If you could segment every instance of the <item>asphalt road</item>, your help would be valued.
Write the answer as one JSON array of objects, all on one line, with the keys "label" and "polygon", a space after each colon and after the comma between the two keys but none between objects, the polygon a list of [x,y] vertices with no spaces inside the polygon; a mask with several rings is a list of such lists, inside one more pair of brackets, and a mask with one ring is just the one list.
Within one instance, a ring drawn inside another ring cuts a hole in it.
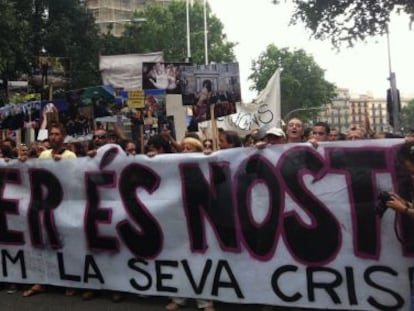
[{"label": "asphalt road", "polygon": [[[109,294],[103,294],[89,301],[83,301],[80,295],[69,297],[64,295],[64,290],[57,288],[50,288],[45,292],[29,297],[22,297],[22,288],[13,294],[8,294],[6,289],[0,289],[0,310],[3,311],[64,311],[74,310],[81,311],[137,311],[142,310],[147,311],[165,311],[165,306],[168,302],[167,297],[153,297],[141,298],[135,295],[126,294],[123,301],[116,303],[112,302]],[[226,304],[217,302],[215,305],[216,311],[260,311],[262,306],[254,305],[246,305]],[[184,311],[192,311],[198,310],[194,300],[190,300],[188,306],[181,309]]]}]

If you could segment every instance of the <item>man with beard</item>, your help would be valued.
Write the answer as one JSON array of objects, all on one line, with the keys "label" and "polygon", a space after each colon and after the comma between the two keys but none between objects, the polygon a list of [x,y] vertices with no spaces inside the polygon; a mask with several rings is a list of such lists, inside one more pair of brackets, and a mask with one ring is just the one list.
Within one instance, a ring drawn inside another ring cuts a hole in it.
[{"label": "man with beard", "polygon": [[55,123],[50,126],[48,133],[48,137],[49,143],[51,148],[43,151],[39,154],[39,159],[48,159],[52,158],[56,160],[59,160],[63,158],[76,158],[76,154],[71,151],[64,148],[64,141],[66,134],[65,130],[62,124]]},{"label": "man with beard", "polygon": [[[39,154],[39,159],[53,159],[57,161],[63,159],[76,158],[76,154],[71,151],[64,148],[64,141],[66,134],[66,132],[62,124],[58,123],[53,123],[49,128],[48,133],[48,137],[49,143],[51,148],[43,151]],[[23,297],[28,297],[45,291],[45,287],[40,284],[34,284],[30,289],[23,291]],[[65,294],[68,295],[73,295],[76,290],[68,288]],[[27,160],[27,155],[20,158],[21,162]]]}]

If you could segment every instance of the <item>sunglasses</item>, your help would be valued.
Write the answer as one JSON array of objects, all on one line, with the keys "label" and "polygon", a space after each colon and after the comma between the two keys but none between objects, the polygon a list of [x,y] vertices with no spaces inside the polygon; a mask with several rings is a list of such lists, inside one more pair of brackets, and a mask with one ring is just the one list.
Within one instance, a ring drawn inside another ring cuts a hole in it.
[{"label": "sunglasses", "polygon": [[95,135],[94,134],[93,139],[106,139],[106,136],[104,135],[98,136],[100,135]]}]

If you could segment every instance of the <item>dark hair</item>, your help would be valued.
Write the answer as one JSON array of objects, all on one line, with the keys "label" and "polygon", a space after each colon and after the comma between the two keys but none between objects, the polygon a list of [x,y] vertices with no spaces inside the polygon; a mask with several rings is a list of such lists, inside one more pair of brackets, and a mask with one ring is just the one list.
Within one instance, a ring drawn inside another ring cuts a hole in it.
[{"label": "dark hair", "polygon": [[316,126],[320,126],[325,128],[326,134],[329,134],[330,132],[330,127],[328,123],[327,122],[319,121],[315,123],[314,126],[314,127]]},{"label": "dark hair", "polygon": [[171,147],[168,141],[161,135],[155,135],[150,137],[146,145],[146,149],[148,149],[148,146],[153,146],[157,150],[163,147],[164,153],[172,153]]},{"label": "dark hair", "polygon": [[313,129],[309,127],[306,127],[303,132],[303,137],[306,139],[308,139]]},{"label": "dark hair", "polygon": [[16,141],[13,139],[9,137],[7,137],[2,141],[5,142],[9,142],[12,148],[16,148]]},{"label": "dark hair", "polygon": [[81,143],[83,142],[74,142],[73,145],[74,153],[79,157],[86,156],[87,154],[86,148],[85,148],[84,144]]},{"label": "dark hair", "polygon": [[228,143],[232,145],[232,147],[241,147],[242,145],[241,139],[240,138],[238,134],[234,131],[225,130],[225,131],[220,132],[220,135],[224,135]]},{"label": "dark hair", "polygon": [[397,156],[399,162],[401,163],[404,161],[408,161],[414,163],[414,142],[407,142],[403,144],[399,150]]},{"label": "dark hair", "polygon": [[206,80],[203,81],[202,86],[206,88],[208,91],[209,92],[213,91],[212,90],[212,84],[211,80],[206,79]]},{"label": "dark hair", "polygon": [[247,133],[243,139],[243,146],[250,146],[255,141],[254,136],[250,133],[248,133],[248,135]]},{"label": "dark hair", "polygon": [[384,138],[403,138],[403,136],[396,134],[388,132],[385,132],[384,134]]},{"label": "dark hair", "polygon": [[206,148],[206,143],[210,143],[211,147],[210,145],[211,149],[213,146],[213,140],[211,139],[204,139],[202,143],[204,148]]},{"label": "dark hair", "polygon": [[3,156],[3,158],[10,158],[10,159],[18,157],[17,156],[17,155],[9,145],[2,145],[1,148],[1,152]]},{"label": "dark hair", "polygon": [[56,128],[59,129],[63,137],[67,136],[66,135],[66,130],[63,124],[62,123],[54,122],[52,123],[51,123],[48,129],[49,133],[50,132],[52,128]]},{"label": "dark hair", "polygon": [[186,133],[184,138],[189,137],[196,138],[194,139],[200,140],[200,138],[198,134],[194,132],[188,132]]}]

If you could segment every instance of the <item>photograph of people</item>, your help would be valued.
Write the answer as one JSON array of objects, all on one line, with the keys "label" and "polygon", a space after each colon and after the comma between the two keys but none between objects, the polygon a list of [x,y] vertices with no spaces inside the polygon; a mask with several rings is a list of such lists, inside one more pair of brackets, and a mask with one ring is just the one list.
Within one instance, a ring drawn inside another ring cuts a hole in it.
[{"label": "photograph of people", "polygon": [[193,114],[195,121],[200,122],[204,121],[208,119],[209,108],[210,98],[212,91],[212,84],[211,80],[207,79],[202,82],[202,87],[198,95],[198,97],[196,103],[193,107]]}]

